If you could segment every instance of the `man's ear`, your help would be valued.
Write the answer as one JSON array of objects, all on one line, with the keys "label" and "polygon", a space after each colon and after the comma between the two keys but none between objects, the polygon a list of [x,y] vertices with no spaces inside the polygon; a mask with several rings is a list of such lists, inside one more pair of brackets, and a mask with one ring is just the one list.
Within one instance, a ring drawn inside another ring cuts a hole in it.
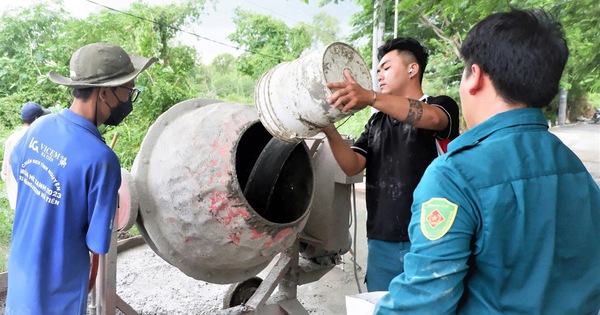
[{"label": "man's ear", "polygon": [[97,91],[99,99],[104,100],[106,99],[107,91],[107,87],[98,87],[98,91]]},{"label": "man's ear", "polygon": [[470,95],[474,95],[483,88],[484,84],[484,80],[482,71],[478,64],[474,64],[470,66],[470,74],[466,77],[467,89],[467,90]]},{"label": "man's ear", "polygon": [[419,71],[419,64],[417,63],[412,63],[410,64],[409,65],[409,74],[411,74],[411,76],[415,76]]}]

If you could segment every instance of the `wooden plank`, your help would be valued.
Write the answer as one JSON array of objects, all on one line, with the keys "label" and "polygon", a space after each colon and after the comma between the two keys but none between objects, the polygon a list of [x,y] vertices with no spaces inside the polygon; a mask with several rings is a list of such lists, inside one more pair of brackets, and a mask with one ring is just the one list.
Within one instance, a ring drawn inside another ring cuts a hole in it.
[{"label": "wooden plank", "polygon": [[8,284],[8,272],[3,272],[5,273],[0,273],[0,294],[2,294],[6,293]]}]

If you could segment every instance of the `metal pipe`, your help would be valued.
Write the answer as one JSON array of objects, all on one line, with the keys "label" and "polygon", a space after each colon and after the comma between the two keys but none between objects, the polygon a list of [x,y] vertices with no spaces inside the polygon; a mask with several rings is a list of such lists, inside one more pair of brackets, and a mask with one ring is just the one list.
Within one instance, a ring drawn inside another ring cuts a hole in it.
[{"label": "metal pipe", "polygon": [[100,255],[99,258],[97,281],[95,288],[96,294],[97,295],[96,300],[97,304],[96,309],[97,314],[105,314],[106,310],[106,280],[105,282],[106,276],[106,255]]},{"label": "metal pipe", "polygon": [[398,0],[395,0],[395,6],[394,23],[394,37],[395,39],[398,35]]}]

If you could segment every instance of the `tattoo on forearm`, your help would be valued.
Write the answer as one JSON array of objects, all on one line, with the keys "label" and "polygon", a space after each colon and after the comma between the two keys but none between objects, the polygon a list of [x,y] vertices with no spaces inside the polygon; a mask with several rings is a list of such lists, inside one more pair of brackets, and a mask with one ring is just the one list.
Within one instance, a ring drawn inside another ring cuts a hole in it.
[{"label": "tattoo on forearm", "polygon": [[421,102],[413,99],[408,99],[409,103],[409,108],[407,116],[405,120],[405,122],[410,124],[414,124],[420,121],[423,115],[423,107]]}]

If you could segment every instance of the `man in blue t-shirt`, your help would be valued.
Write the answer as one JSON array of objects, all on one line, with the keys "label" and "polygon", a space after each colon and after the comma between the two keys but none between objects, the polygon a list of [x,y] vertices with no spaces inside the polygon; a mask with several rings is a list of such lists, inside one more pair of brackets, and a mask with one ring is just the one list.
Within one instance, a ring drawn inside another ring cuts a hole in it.
[{"label": "man in blue t-shirt", "polygon": [[21,118],[23,125],[12,133],[5,141],[4,152],[4,157],[2,163],[2,168],[0,174],[1,179],[6,183],[6,191],[10,207],[14,210],[16,206],[17,186],[16,180],[13,176],[10,164],[10,155],[15,145],[21,138],[32,123],[40,117],[51,113],[50,110],[44,109],[38,104],[34,102],[26,102],[21,109]]},{"label": "man in blue t-shirt", "polygon": [[65,77],[53,71],[48,74],[51,81],[72,88],[73,101],[70,107],[57,114],[44,116],[31,126],[14,148],[10,161],[13,173],[18,183],[18,190],[8,267],[8,288],[6,304],[6,314],[86,314],[90,264],[89,253],[104,254],[108,252],[121,177],[120,164],[116,155],[105,143],[97,127],[101,125],[117,125],[132,111],[132,103],[140,93],[134,86],[136,76],[157,60],[126,53],[121,47],[112,44],[97,43],[83,46],[73,54],[70,63],[70,77]]},{"label": "man in blue t-shirt", "polygon": [[413,215],[409,228],[411,248],[405,259],[405,272],[391,281],[389,292],[378,301],[374,314],[473,314],[582,314],[597,315],[600,308],[600,205],[600,189],[577,156],[550,132],[541,108],[547,106],[557,94],[562,74],[569,54],[562,27],[541,10],[527,11],[514,10],[488,16],[469,31],[460,49],[465,65],[460,86],[462,113],[469,129],[450,143],[447,154],[431,163],[414,193]]},{"label": "man in blue t-shirt", "polygon": [[350,148],[331,124],[322,130],[327,136],[333,155],[343,171],[351,176],[366,170],[367,242],[368,248],[366,282],[368,291],[386,291],[392,279],[403,271],[403,257],[410,247],[408,228],[411,215],[412,194],[426,168],[438,155],[436,144],[438,140],[449,140],[457,137],[459,132],[459,113],[457,103],[448,96],[428,96],[424,94],[421,85],[429,53],[419,42],[411,38],[395,38],[383,44],[378,50],[379,65],[377,70],[380,93],[365,89],[358,85],[349,73],[345,72],[346,82],[328,83],[327,87],[336,90],[329,99],[333,106],[344,111],[352,108],[359,109],[369,105],[379,110],[369,120],[363,133]]}]

